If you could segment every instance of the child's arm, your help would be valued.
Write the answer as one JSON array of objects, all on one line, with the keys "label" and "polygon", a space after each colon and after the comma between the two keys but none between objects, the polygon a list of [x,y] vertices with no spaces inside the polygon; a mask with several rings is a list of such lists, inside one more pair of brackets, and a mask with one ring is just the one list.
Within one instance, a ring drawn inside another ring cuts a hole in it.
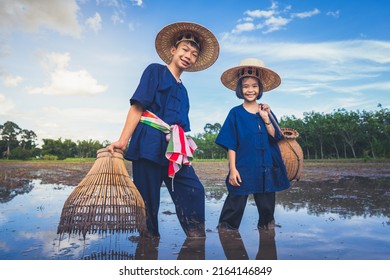
[{"label": "child's arm", "polygon": [[265,104],[259,104],[259,113],[265,124],[267,131],[270,136],[275,137],[275,129],[269,117],[269,115],[271,112],[269,105]]},{"label": "child's arm", "polygon": [[272,136],[273,137],[275,137],[275,129],[270,120],[267,120],[269,121],[265,123],[265,124],[268,134]]},{"label": "child's arm", "polygon": [[240,174],[239,173],[236,167],[236,153],[234,150],[228,149],[229,168],[230,169],[229,178],[229,183],[234,186],[240,186],[241,180]]},{"label": "child's arm", "polygon": [[131,105],[131,106],[128,112],[126,120],[119,139],[108,146],[108,151],[113,152],[115,148],[122,150],[125,150],[129,140],[139,122],[143,112],[143,109],[140,103],[136,102]]}]

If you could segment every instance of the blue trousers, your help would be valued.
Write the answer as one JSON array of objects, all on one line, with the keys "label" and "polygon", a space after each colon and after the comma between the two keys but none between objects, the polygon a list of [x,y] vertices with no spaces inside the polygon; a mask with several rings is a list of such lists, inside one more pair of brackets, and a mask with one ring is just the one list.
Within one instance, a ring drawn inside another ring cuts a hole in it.
[{"label": "blue trousers", "polygon": [[[226,198],[220,215],[219,222],[219,226],[228,228],[233,229],[238,229],[240,225],[244,212],[247,203],[248,195],[234,195],[229,193]],[[258,224],[258,228],[261,228],[265,226],[269,223],[274,220],[275,202],[275,191],[270,193],[259,193],[253,194],[254,198],[257,208],[259,216]]]},{"label": "blue trousers", "polygon": [[133,176],[134,183],[138,189],[145,203],[147,219],[147,227],[150,235],[159,237],[158,217],[160,202],[160,189],[163,182],[165,183],[175,206],[176,214],[179,220],[181,226],[188,237],[205,237],[205,191],[203,186],[196,174],[192,166],[183,165],[181,169],[175,175],[174,179],[168,177],[168,166],[163,166],[152,161],[140,159],[132,162]]}]

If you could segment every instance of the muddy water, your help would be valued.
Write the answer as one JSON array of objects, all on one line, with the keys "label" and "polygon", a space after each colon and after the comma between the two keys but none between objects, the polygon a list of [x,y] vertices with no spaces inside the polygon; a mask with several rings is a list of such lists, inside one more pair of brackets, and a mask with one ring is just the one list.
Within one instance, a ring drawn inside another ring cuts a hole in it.
[{"label": "muddy water", "polygon": [[161,239],[153,240],[139,238],[137,233],[107,234],[88,234],[85,239],[81,236],[75,235],[61,237],[56,234],[63,203],[75,187],[62,184],[43,183],[40,179],[24,180],[15,188],[0,188],[0,259],[20,260],[91,259],[152,259],[159,260],[194,259],[217,260],[233,259],[336,260],[390,260],[390,177],[386,176],[375,178],[353,176],[334,180],[314,182],[306,181],[295,182],[289,190],[277,194],[276,219],[276,230],[262,231],[257,230],[257,210],[251,197],[248,203],[239,232],[217,232],[216,226],[226,193],[225,188],[219,183],[206,184],[206,223],[207,235],[206,239],[186,239],[178,222],[173,205],[165,187],[161,188],[162,198],[160,210],[160,229]]}]

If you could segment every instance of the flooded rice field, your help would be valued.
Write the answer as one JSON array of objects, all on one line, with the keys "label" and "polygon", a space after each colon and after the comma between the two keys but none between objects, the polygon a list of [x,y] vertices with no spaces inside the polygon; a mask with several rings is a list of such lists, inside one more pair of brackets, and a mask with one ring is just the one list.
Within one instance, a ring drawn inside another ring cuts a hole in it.
[{"label": "flooded rice field", "polygon": [[[57,230],[62,208],[66,199],[89,170],[93,163],[70,163],[0,162],[0,260],[80,260],[111,259],[192,260],[260,259],[301,260],[390,260],[390,170],[388,162],[306,162],[300,182],[293,182],[291,189],[276,194],[277,205],[275,213],[276,225],[275,230],[261,231],[257,229],[257,209],[250,196],[239,231],[219,232],[216,228],[219,216],[226,194],[224,184],[227,162],[195,162],[194,167],[206,189],[206,239],[187,239],[178,222],[172,202],[165,186],[161,188],[162,198],[159,217],[161,238],[157,240],[139,238],[138,233],[98,234],[87,234],[85,238],[78,235],[70,235],[58,236]],[[130,173],[130,162],[126,164]]]}]

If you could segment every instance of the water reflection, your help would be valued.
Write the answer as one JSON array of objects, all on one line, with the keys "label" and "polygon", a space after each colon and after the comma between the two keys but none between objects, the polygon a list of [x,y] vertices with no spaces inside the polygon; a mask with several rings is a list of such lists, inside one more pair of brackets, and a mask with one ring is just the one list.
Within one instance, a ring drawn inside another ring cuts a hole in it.
[{"label": "water reflection", "polygon": [[259,249],[257,254],[256,257],[257,260],[276,260],[277,258],[277,254],[275,236],[275,231],[276,230],[273,229],[269,230],[259,230]]},{"label": "water reflection", "polygon": [[[158,238],[151,239],[149,238],[137,237],[135,242],[137,245],[134,253],[131,253],[124,251],[105,250],[100,252],[93,252],[90,254],[82,257],[82,259],[87,260],[131,260],[158,260],[158,258],[160,239]],[[187,238],[182,245],[180,251],[177,255],[177,260],[205,260],[205,238]]]},{"label": "water reflection", "polygon": [[133,260],[135,259],[133,254],[129,254],[128,252],[122,251],[118,252],[111,250],[113,251],[106,251],[95,253],[97,252],[92,253],[91,255],[85,256],[81,259],[86,260]]},{"label": "water reflection", "polygon": [[5,203],[11,201],[14,197],[28,193],[33,189],[34,185],[33,185],[31,180],[12,180],[10,184],[4,185],[0,182],[0,203]]},{"label": "water reflection", "polygon": [[239,231],[220,232],[216,227],[226,192],[224,187],[206,187],[206,239],[187,239],[180,226],[174,213],[175,209],[165,187],[161,191],[162,199],[160,213],[161,239],[153,240],[141,238],[136,234],[110,234],[104,235],[90,234],[85,237],[75,235],[59,237],[56,232],[63,203],[75,187],[55,184],[44,184],[38,180],[24,182],[15,188],[0,187],[0,259],[106,259],[151,260],[164,259],[179,260],[230,259],[234,260],[247,259],[390,259],[390,201],[390,178],[373,179],[360,177],[349,177],[336,182],[296,182],[288,191],[277,193],[276,221],[282,226],[270,231],[257,231],[257,210],[251,196]]},{"label": "water reflection", "polygon": [[218,229],[219,238],[225,255],[227,260],[248,260],[249,258],[243,242],[240,234],[239,231],[235,230],[222,229]]},{"label": "water reflection", "polygon": [[184,242],[178,255],[177,260],[205,260],[205,244],[206,239],[204,238],[186,238],[185,242]]},{"label": "water reflection", "polygon": [[390,199],[390,178],[382,178],[372,179],[365,177],[344,177],[338,181],[308,182],[297,182],[289,191],[278,193],[277,200],[286,210],[297,210],[307,207],[309,214],[318,215],[326,213],[336,213],[345,218],[358,215],[363,217],[378,216],[382,215],[388,217],[390,216],[390,209],[389,205]]},{"label": "water reflection", "polygon": [[[219,238],[226,258],[228,260],[248,260],[250,259],[244,245],[240,232],[236,230],[222,229],[218,229]],[[258,229],[259,235],[258,250],[256,254],[256,260],[277,260],[277,252],[275,238],[275,229],[263,230]]]}]

